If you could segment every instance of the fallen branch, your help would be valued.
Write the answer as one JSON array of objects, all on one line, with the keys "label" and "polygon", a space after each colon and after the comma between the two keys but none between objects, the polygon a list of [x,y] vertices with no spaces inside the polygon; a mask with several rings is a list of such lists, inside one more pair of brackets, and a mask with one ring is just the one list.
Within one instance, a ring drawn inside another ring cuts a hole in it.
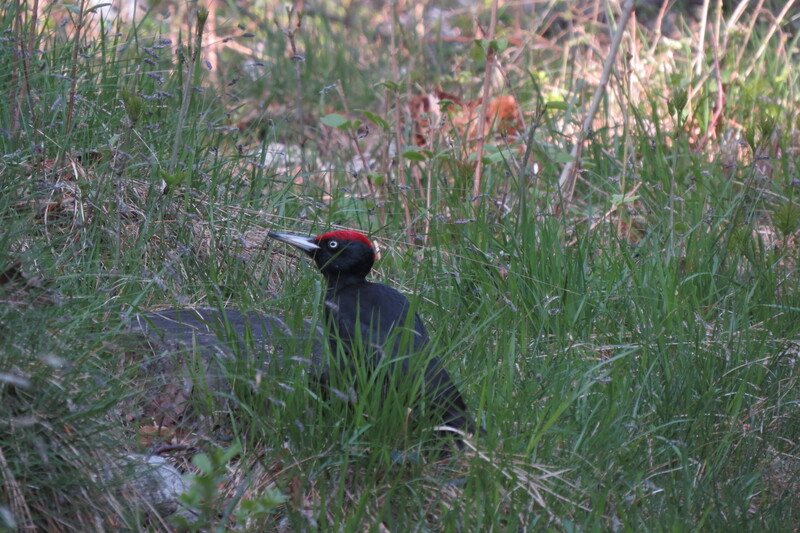
[{"label": "fallen branch", "polygon": [[473,195],[471,201],[474,201],[480,198],[482,177],[482,163],[485,140],[485,126],[487,118],[487,113],[489,105],[489,93],[493,68],[495,60],[495,50],[493,49],[495,36],[498,4],[498,0],[493,0],[491,10],[490,26],[487,37],[488,44],[486,54],[486,63],[481,102],[477,129],[478,135],[477,158],[473,187]]},{"label": "fallen branch", "polygon": [[564,206],[571,201],[574,189],[578,168],[578,163],[584,142],[589,136],[592,129],[593,120],[605,91],[624,31],[634,7],[634,0],[626,0],[620,18],[616,31],[613,36],[608,56],[606,59],[600,81],[596,89],[590,106],[584,118],[578,138],[571,151],[571,160],[565,165],[559,178],[560,205]]}]

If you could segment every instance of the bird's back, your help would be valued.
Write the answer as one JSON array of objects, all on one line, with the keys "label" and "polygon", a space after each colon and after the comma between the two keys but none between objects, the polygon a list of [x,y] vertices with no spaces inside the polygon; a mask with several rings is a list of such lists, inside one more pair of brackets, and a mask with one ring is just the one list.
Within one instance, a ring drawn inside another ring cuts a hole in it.
[{"label": "bird's back", "polygon": [[[376,365],[385,357],[391,357],[392,362],[402,359],[403,372],[409,372],[409,356],[415,355],[428,356],[429,337],[424,325],[418,315],[409,316],[411,309],[410,303],[404,295],[391,287],[366,281],[329,290],[325,304],[325,313],[330,333],[333,352],[339,353],[340,348],[346,358],[358,357],[359,353],[369,358],[369,364]],[[438,357],[430,357],[424,369],[425,387],[429,394],[443,411],[443,424],[473,432],[476,426],[467,413],[467,405]],[[341,361],[343,367],[352,366],[354,361]]]},{"label": "bird's back", "polygon": [[345,352],[353,352],[356,343],[368,348],[369,356],[380,358],[386,356],[396,357],[424,350],[429,341],[428,335],[423,323],[417,315],[409,316],[411,306],[407,298],[397,290],[387,286],[365,281],[328,291],[325,303],[326,320],[334,342],[342,342]]}]

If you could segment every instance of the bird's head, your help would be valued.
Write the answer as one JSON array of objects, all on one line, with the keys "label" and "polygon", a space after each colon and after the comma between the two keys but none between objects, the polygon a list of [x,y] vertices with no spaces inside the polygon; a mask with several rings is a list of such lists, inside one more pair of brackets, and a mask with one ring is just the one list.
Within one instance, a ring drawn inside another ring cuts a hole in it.
[{"label": "bird's head", "polygon": [[365,278],[375,263],[375,251],[373,246],[366,236],[356,231],[341,230],[324,233],[314,237],[308,237],[272,232],[268,233],[269,237],[294,246],[308,254],[315,262],[317,266],[326,278],[335,280],[345,277]]}]

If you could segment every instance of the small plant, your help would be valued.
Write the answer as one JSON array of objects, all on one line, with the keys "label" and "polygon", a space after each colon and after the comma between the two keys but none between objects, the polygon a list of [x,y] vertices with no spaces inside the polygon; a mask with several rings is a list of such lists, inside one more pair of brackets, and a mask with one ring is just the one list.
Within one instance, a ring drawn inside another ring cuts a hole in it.
[{"label": "small plant", "polygon": [[684,89],[675,89],[668,101],[668,112],[673,117],[676,128],[676,135],[678,135],[683,129],[686,118],[684,113],[688,100],[688,92]]},{"label": "small plant", "polygon": [[185,530],[198,531],[210,529],[214,531],[224,531],[226,521],[221,512],[225,505],[219,493],[219,488],[225,481],[230,461],[241,453],[241,446],[237,443],[226,449],[216,449],[209,453],[196,454],[192,459],[192,464],[200,472],[189,476],[190,486],[188,490],[180,496],[180,502],[195,515],[195,520],[188,519],[185,515],[178,515],[173,518],[174,524]]},{"label": "small plant", "polygon": [[781,236],[785,239],[800,229],[800,206],[790,200],[786,200],[778,205],[773,211],[772,216],[772,221],[776,228],[780,232]]},{"label": "small plant", "polygon": [[260,496],[248,499],[242,500],[234,514],[238,522],[242,524],[255,523],[263,522],[271,517],[275,512],[276,508],[284,504],[289,498],[278,489],[273,487],[267,487]]},{"label": "small plant", "polygon": [[[220,492],[220,488],[227,483],[230,472],[230,462],[240,454],[243,448],[237,443],[226,449],[216,449],[209,453],[202,453],[192,457],[192,464],[200,472],[189,476],[190,484],[189,489],[180,496],[180,501],[190,512],[194,518],[189,518],[185,512],[172,517],[172,522],[182,530],[191,531],[200,531],[209,530],[221,532],[229,530],[228,524],[231,504]],[[258,496],[242,500],[238,504],[233,515],[238,523],[260,522],[268,518],[276,508],[286,502],[287,498],[278,488],[268,487]]]}]

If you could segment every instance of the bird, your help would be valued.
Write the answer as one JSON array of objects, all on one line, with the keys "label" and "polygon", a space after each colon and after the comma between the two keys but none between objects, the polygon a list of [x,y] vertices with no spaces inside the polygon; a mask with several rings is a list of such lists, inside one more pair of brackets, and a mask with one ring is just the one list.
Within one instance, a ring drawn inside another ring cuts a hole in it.
[{"label": "bird", "polygon": [[[424,395],[436,409],[442,425],[451,427],[466,433],[475,433],[475,426],[463,397],[439,358],[430,355],[430,339],[424,324],[417,314],[412,312],[408,298],[397,290],[387,285],[367,280],[376,260],[375,248],[365,234],[350,230],[337,230],[311,237],[275,232],[267,233],[270,238],[296,247],[311,258],[327,282],[324,304],[324,318],[332,353],[351,359],[339,362],[339,370],[355,372],[355,358],[366,357],[367,369],[373,369],[383,357],[391,356],[392,361],[403,359],[401,377],[410,378],[409,357],[429,357],[424,373]],[[464,444],[457,438],[456,444],[460,449]]]}]

